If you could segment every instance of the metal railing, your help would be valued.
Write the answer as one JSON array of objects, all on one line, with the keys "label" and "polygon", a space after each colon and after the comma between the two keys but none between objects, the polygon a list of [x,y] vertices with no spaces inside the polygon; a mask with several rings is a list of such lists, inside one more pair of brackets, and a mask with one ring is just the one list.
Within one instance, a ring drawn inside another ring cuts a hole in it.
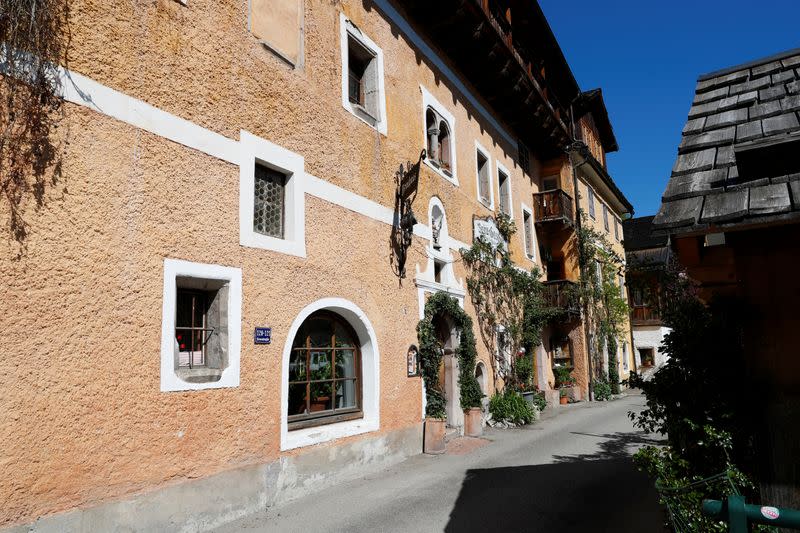
[{"label": "metal railing", "polygon": [[729,527],[729,533],[748,533],[750,524],[759,524],[787,528],[800,529],[800,510],[746,504],[743,495],[729,495],[726,501],[714,500],[704,500],[702,504],[702,511],[704,515],[727,522]]},{"label": "metal railing", "polygon": [[534,218],[536,223],[551,221],[563,221],[570,224],[574,223],[574,210],[573,201],[570,195],[560,189],[557,189],[533,194],[534,214]]}]

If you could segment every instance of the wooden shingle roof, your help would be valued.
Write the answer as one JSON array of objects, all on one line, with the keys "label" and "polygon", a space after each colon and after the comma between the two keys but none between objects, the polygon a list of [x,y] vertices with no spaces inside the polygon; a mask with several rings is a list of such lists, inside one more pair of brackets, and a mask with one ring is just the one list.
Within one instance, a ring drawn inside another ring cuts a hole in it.
[{"label": "wooden shingle roof", "polygon": [[662,197],[662,205],[653,222],[654,229],[669,233],[682,233],[721,230],[743,224],[755,224],[800,217],[800,68],[800,48],[750,63],[702,76],[698,80],[694,98],[669,181]]}]

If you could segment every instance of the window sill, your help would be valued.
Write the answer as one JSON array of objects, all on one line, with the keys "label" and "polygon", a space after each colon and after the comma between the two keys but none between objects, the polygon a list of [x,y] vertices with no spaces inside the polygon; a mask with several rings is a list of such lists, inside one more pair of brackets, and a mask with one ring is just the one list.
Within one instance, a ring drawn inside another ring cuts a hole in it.
[{"label": "window sill", "polygon": [[225,369],[203,368],[195,368],[191,369],[187,368],[179,368],[175,370],[176,376],[182,381],[189,383],[213,383],[218,382],[222,377]]},{"label": "window sill", "polygon": [[288,421],[288,431],[291,432],[302,429],[314,427],[324,426],[341,422],[349,421],[363,418],[363,413],[360,409],[356,411],[333,415],[321,416],[317,418],[312,418],[293,421]]},{"label": "window sill", "polygon": [[326,442],[343,438],[379,430],[379,423],[377,418],[359,418],[352,420],[339,422],[287,431],[282,441],[281,446],[282,451],[320,444]]},{"label": "window sill", "polygon": [[387,135],[387,130],[385,121],[380,120],[368,112],[365,108],[358,104],[355,104],[346,99],[343,103],[346,110],[363,122],[380,133],[385,136]]},{"label": "window sill", "polygon": [[427,166],[437,174],[449,182],[458,187],[459,183],[455,175],[451,172],[445,171],[441,167],[429,161],[427,157],[424,161],[425,165]]}]

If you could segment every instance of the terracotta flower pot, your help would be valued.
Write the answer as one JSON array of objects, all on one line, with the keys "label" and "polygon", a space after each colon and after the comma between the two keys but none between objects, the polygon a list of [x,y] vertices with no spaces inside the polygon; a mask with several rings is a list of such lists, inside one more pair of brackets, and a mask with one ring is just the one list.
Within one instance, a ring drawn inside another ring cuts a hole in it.
[{"label": "terracotta flower pot", "polygon": [[569,403],[569,398],[566,396],[561,396],[560,399],[560,403],[561,405],[565,405]]},{"label": "terracotta flower pot", "polygon": [[471,408],[465,411],[465,435],[472,437],[480,437],[483,431],[482,422],[482,413],[480,408]]},{"label": "terracotta flower pot", "polygon": [[423,452],[427,454],[443,454],[445,451],[445,427],[446,421],[442,419],[426,418],[424,425],[424,433]]}]

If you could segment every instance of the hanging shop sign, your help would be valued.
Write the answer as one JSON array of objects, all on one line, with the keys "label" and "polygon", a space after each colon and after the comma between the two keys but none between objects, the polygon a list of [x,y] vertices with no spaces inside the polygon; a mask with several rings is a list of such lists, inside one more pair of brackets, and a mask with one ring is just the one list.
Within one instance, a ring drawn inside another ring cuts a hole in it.
[{"label": "hanging shop sign", "polygon": [[505,242],[503,237],[496,224],[495,220],[491,217],[481,218],[477,217],[473,217],[473,240],[476,241],[480,238],[496,247]]}]

